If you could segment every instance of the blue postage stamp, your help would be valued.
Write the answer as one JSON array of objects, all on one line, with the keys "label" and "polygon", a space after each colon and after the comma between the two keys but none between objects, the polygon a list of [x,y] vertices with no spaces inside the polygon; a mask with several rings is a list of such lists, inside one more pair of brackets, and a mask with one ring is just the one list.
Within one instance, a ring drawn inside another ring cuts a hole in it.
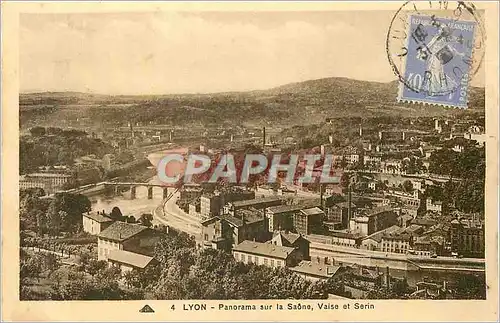
[{"label": "blue postage stamp", "polygon": [[458,21],[453,19],[437,18],[425,15],[410,15],[408,35],[407,52],[404,73],[405,82],[400,84],[398,99],[402,101],[418,102],[463,108],[467,108],[469,79],[473,60],[474,36],[476,21]]}]

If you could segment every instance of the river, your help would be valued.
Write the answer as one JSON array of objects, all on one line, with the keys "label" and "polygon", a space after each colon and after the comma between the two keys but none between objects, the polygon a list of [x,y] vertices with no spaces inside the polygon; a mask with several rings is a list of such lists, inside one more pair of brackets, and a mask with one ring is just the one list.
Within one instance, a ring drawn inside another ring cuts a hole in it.
[{"label": "river", "polygon": [[[153,198],[148,200],[148,192],[147,187],[138,186],[136,189],[136,198],[131,200],[131,194],[130,190],[125,191],[118,195],[106,195],[102,194],[94,196],[90,196],[89,198],[92,204],[92,210],[97,211],[104,211],[109,214],[114,206],[119,207],[123,215],[129,216],[131,215],[137,218],[139,218],[142,213],[152,213],[154,208],[155,208],[162,204],[163,196],[163,189],[160,187],[153,187]],[[155,177],[149,180],[150,183],[156,183],[157,179]]]}]

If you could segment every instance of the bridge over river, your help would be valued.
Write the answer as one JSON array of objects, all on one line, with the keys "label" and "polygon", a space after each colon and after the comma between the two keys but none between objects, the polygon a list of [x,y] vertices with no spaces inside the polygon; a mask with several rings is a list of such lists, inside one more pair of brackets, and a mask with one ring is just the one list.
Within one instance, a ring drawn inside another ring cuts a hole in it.
[{"label": "bridge over river", "polygon": [[[71,189],[55,192],[57,193],[69,193],[82,194],[87,196],[91,196],[113,192],[117,194],[123,191],[130,191],[131,195],[130,198],[134,200],[137,196],[137,188],[143,187],[147,189],[147,198],[152,199],[154,194],[154,190],[162,190],[164,199],[169,196],[169,189],[175,188],[174,186],[161,183],[151,182],[129,182],[107,181],[98,183],[90,184]],[[55,194],[51,194],[44,197],[45,198],[52,198]]]}]

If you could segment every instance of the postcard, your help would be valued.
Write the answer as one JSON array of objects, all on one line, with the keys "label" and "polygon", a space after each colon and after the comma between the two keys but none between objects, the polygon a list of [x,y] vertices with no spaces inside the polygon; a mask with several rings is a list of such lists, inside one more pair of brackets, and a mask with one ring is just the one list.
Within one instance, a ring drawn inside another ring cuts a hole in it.
[{"label": "postcard", "polygon": [[156,321],[193,322],[216,321],[399,321],[498,321],[498,3],[453,1],[332,2],[71,2],[2,2],[2,319],[8,321]]}]

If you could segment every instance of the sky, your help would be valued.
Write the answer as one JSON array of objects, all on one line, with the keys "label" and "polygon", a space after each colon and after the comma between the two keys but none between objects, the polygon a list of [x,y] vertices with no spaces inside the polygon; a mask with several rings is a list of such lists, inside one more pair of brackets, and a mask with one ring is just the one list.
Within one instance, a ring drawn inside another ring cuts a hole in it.
[{"label": "sky", "polygon": [[150,94],[201,93],[265,89],[289,83],[326,77],[345,77],[363,80],[386,82],[396,79],[387,60],[385,45],[387,30],[394,12],[390,11],[324,12],[184,12],[49,14],[22,14],[20,18],[20,92],[57,91],[75,91],[108,94]]}]

